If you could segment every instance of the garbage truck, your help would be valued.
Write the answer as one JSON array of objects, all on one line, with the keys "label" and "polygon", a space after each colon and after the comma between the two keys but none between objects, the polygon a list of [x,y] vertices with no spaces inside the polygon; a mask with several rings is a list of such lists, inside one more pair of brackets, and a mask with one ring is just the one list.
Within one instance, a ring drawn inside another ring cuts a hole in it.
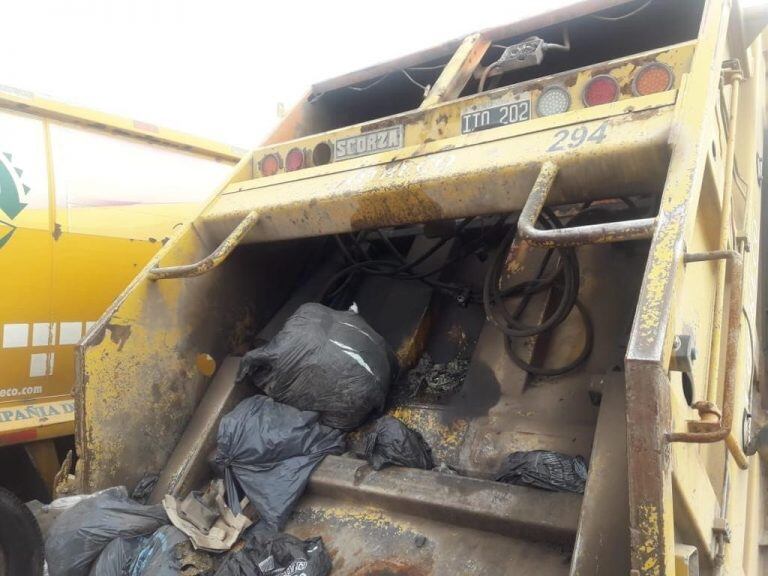
[{"label": "garbage truck", "polygon": [[178,227],[193,216],[198,205],[241,156],[241,151],[220,143],[143,122],[73,105],[22,89],[0,85],[0,267],[6,294],[0,305],[0,487],[0,516],[12,518],[23,510],[19,499],[49,501],[60,465],[74,445],[74,346],[120,291]]},{"label": "garbage truck", "polygon": [[[65,479],[69,490],[88,494],[122,484],[130,490],[149,474],[159,476],[150,501],[186,496],[219,473],[209,464],[228,414],[262,391],[238,377],[246,353],[270,342],[309,304],[359,316],[388,343],[397,362],[382,411],[419,434],[431,451],[435,467],[371,466],[358,443],[370,422],[346,434],[347,453],[326,456],[312,474],[284,529],[299,538],[322,537],[337,575],[758,575],[767,573],[766,456],[765,300],[764,159],[765,113],[765,8],[729,0],[586,0],[514,22],[515,4],[507,4],[508,23],[313,85],[261,146],[244,156],[208,202],[158,251],[99,318],[76,348],[75,404],[77,462]],[[565,459],[586,482],[579,490],[563,487]],[[517,460],[534,462],[511,482],[506,465]]]}]

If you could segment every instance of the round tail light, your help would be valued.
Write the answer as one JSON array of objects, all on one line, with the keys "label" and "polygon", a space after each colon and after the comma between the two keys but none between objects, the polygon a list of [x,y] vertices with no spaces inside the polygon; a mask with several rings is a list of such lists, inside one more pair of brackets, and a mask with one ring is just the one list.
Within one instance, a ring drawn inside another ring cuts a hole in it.
[{"label": "round tail light", "polygon": [[293,171],[303,168],[305,159],[304,153],[301,149],[297,148],[293,148],[287,153],[285,163],[285,167],[286,171]]},{"label": "round tail light", "polygon": [[271,176],[277,173],[279,169],[279,162],[278,157],[274,154],[270,154],[263,157],[259,164],[261,172],[263,176]]},{"label": "round tail light", "polygon": [[543,117],[567,112],[570,108],[571,104],[571,98],[569,94],[564,88],[558,86],[554,86],[545,89],[541,94],[537,102],[536,108],[538,116]]},{"label": "round tail light", "polygon": [[614,77],[607,75],[598,75],[591,79],[584,89],[583,94],[583,103],[588,107],[610,103],[618,100],[620,92],[620,88],[618,83]]},{"label": "round tail light", "polygon": [[674,81],[674,75],[671,69],[667,65],[657,62],[653,62],[640,68],[633,80],[632,86],[633,94],[637,96],[642,96],[669,90],[672,86]]}]

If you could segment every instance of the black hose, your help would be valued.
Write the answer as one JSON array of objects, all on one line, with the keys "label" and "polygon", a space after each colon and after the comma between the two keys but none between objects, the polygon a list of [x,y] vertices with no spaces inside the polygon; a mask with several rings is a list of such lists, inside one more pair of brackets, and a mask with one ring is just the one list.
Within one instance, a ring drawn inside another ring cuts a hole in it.
[{"label": "black hose", "polygon": [[[507,234],[499,247],[493,262],[486,274],[483,286],[483,303],[486,316],[505,336],[505,348],[508,355],[515,364],[529,373],[542,376],[556,376],[570,371],[581,365],[591,354],[594,338],[592,323],[587,310],[578,300],[580,273],[575,248],[564,248],[547,251],[535,278],[501,290],[499,286],[507,254],[516,234],[514,226]],[[563,366],[552,368],[536,366],[525,361],[516,354],[512,345],[512,339],[539,336],[556,328],[570,315],[574,307],[579,310],[585,329],[585,340],[583,348],[576,359]],[[532,297],[546,290],[559,296],[554,309],[540,324],[530,325],[522,322],[520,318]],[[546,209],[539,220],[545,228],[561,228],[562,224],[552,211]],[[522,298],[513,312],[508,309],[504,300],[515,297]],[[554,271],[548,274],[546,272],[554,252],[560,257]],[[570,225],[574,225],[578,215],[571,220]]]}]

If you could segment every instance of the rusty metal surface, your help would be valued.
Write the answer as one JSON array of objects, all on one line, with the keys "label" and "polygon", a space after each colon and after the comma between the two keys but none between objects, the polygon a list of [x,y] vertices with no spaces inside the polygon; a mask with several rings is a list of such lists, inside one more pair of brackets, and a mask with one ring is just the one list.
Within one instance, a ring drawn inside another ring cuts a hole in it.
[{"label": "rusty metal surface", "polygon": [[363,460],[328,456],[311,477],[308,494],[334,499],[340,503],[374,507],[393,513],[405,514],[427,518],[433,521],[455,524],[457,528],[473,528],[511,537],[572,546],[575,537],[581,503],[581,495],[568,493],[552,492],[432,471],[395,467],[375,471]]},{"label": "rusty metal surface", "polygon": [[584,123],[583,128],[591,133],[604,127],[608,136],[600,146],[591,145],[551,151],[557,129],[498,139],[515,134],[516,125],[401,150],[397,159],[383,164],[364,159],[346,162],[347,166],[328,166],[308,170],[304,177],[264,178],[233,184],[211,204],[202,217],[201,226],[216,239],[226,237],[236,222],[255,209],[262,217],[244,242],[262,242],[461,217],[517,211],[523,207],[538,173],[541,156],[546,155],[560,167],[560,182],[550,199],[552,203],[570,203],[636,193],[656,193],[666,171],[668,156],[667,144],[672,108],[662,107]]},{"label": "rusty metal surface", "polygon": [[215,448],[219,422],[224,415],[234,408],[237,403],[248,395],[250,390],[235,385],[235,378],[241,357],[229,357],[224,360],[206,391],[162,471],[150,498],[150,503],[159,503],[167,493],[180,498],[192,490],[196,490],[203,485],[209,475],[207,461],[210,452]]},{"label": "rusty metal surface", "polygon": [[[250,253],[238,250],[222,265],[202,277],[182,279],[172,282],[153,282],[142,276],[137,286],[118,301],[120,314],[110,309],[76,351],[80,373],[75,395],[77,403],[76,438],[78,455],[77,474],[80,489],[88,492],[119,484],[131,487],[147,472],[159,473],[165,466],[210,381],[197,371],[196,362],[198,353],[208,353],[218,362],[231,353],[251,348],[259,329],[266,324],[286,299],[303,264],[312,254],[306,247],[271,245]],[[174,246],[169,259],[186,263],[210,252],[210,247],[192,235],[183,244]]]},{"label": "rusty metal surface", "polygon": [[601,377],[602,397],[590,463],[590,473],[585,490],[578,531],[571,564],[570,576],[605,576],[628,575],[630,567],[629,514],[629,501],[627,483],[627,458],[625,392],[624,375],[620,373],[610,373]]}]

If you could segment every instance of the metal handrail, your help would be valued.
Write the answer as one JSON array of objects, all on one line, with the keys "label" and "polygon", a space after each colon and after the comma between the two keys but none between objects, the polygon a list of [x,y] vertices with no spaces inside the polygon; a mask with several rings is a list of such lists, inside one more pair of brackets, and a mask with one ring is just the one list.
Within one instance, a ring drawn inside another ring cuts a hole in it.
[{"label": "metal handrail", "polygon": [[[729,310],[727,340],[724,370],[724,382],[722,415],[713,430],[666,433],[666,439],[670,442],[699,443],[712,443],[725,440],[730,451],[740,468],[744,469],[748,468],[748,460],[738,443],[729,440],[733,423],[737,369],[738,351],[741,329],[743,266],[741,253],[731,250],[719,250],[710,252],[686,254],[684,258],[685,263],[725,260],[729,262],[727,281],[730,287],[729,298]],[[708,411],[710,414],[720,412],[709,401]],[[712,425],[707,422],[694,422],[695,425]],[[719,378],[719,373],[714,375],[710,374],[710,378]]]},{"label": "metal handrail", "polygon": [[548,161],[543,163],[541,169],[518,220],[517,239],[525,241],[529,245],[547,248],[571,247],[589,244],[609,243],[642,239],[650,239],[653,235],[656,223],[656,218],[648,218],[549,230],[536,229],[535,225],[545,204],[559,169],[555,163]]},{"label": "metal handrail", "polygon": [[227,258],[242,239],[253,227],[260,217],[256,211],[251,211],[239,224],[221,243],[210,255],[192,264],[164,267],[156,267],[148,270],[148,278],[153,281],[163,279],[196,277],[203,274],[218,266]]}]

